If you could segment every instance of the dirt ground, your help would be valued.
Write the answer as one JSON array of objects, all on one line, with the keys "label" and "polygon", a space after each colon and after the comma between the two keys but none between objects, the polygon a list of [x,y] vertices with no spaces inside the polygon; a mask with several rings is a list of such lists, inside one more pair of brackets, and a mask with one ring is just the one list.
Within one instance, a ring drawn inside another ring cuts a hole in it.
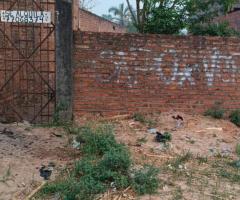
[{"label": "dirt ground", "polygon": [[[156,195],[137,197],[130,187],[116,194],[110,191],[98,198],[102,200],[114,200],[118,199],[125,200],[177,200],[181,199],[194,200],[231,200],[240,200],[240,170],[230,166],[229,163],[237,159],[236,150],[237,143],[240,143],[240,129],[227,120],[217,120],[199,115],[191,115],[182,113],[168,112],[169,113],[153,114],[145,116],[148,121],[147,123],[141,123],[129,117],[123,117],[111,119],[102,119],[89,117],[79,119],[78,124],[82,125],[90,120],[115,123],[117,140],[127,145],[132,153],[132,157],[137,167],[146,164],[152,164],[160,168],[160,188]],[[63,130],[50,128],[33,128],[28,123],[10,125],[0,124],[0,200],[7,200],[14,199],[19,200],[23,199],[44,180],[39,175],[39,168],[52,162],[56,165],[52,179],[68,164],[74,162],[75,158],[79,157],[76,151],[69,147],[69,137],[64,134]],[[168,132],[172,134],[172,141],[165,145],[161,143],[156,142],[155,136],[149,128],[150,123],[158,132]],[[173,117],[178,115],[183,118],[183,122],[176,121]]]},{"label": "dirt ground", "polygon": [[[117,127],[116,136],[118,141],[128,145],[135,161],[137,165],[152,164],[160,168],[160,173],[161,187],[156,195],[149,195],[139,198],[135,197],[136,199],[147,200],[173,200],[186,199],[190,200],[231,199],[240,200],[240,170],[231,168],[228,163],[237,159],[236,150],[237,143],[240,143],[240,129],[227,120],[218,120],[198,115],[190,115],[182,113],[170,112],[157,115],[150,115],[145,117],[156,123],[155,127],[160,133],[168,132],[172,134],[172,141],[165,145],[155,141],[156,134],[151,134],[148,125],[130,119],[117,121]],[[183,122],[172,118],[178,115],[183,118]]]},{"label": "dirt ground", "polygon": [[[154,114],[145,116],[151,123],[156,130],[162,133],[167,132],[172,133],[172,141],[166,144],[156,142],[155,136],[149,128],[149,123],[142,123],[129,118],[118,120],[110,120],[116,126],[116,137],[118,141],[127,145],[137,166],[142,166],[146,164],[152,164],[160,169],[160,189],[156,195],[149,195],[138,197],[134,194],[131,188],[124,192],[111,193],[111,190],[102,196],[101,200],[115,199],[128,200],[132,199],[143,200],[178,200],[182,199],[189,200],[240,200],[240,170],[232,167],[228,164],[237,159],[236,150],[237,143],[240,143],[240,129],[227,120],[217,120],[212,118],[199,115],[191,115],[182,113],[168,112],[169,113]],[[173,119],[178,115],[182,117],[183,121]]]},{"label": "dirt ground", "polygon": [[0,124],[0,200],[22,200],[35,188],[43,182],[43,178],[40,175],[39,169],[44,165],[51,163],[55,165],[52,177],[53,178],[66,164],[74,159],[72,149],[67,148],[68,140],[64,135],[61,129],[45,128],[34,128],[27,123],[15,124]]}]

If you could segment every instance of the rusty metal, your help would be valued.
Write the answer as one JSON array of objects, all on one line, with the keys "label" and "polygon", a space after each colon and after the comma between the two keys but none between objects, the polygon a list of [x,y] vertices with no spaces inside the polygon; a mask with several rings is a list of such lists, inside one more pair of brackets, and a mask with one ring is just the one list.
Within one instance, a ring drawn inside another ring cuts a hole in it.
[{"label": "rusty metal", "polygon": [[0,10],[20,10],[43,11],[51,11],[52,15],[52,22],[48,24],[7,23],[0,20],[0,120],[8,122],[26,120],[33,123],[43,123],[51,121],[56,106],[55,89],[56,60],[55,55],[55,1],[51,0],[5,0],[0,2]]}]

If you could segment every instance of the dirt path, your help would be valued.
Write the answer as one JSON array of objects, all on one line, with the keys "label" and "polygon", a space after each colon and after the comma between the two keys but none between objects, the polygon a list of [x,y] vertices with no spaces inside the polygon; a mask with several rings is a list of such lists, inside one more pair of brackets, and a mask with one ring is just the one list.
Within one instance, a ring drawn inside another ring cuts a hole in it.
[{"label": "dirt path", "polygon": [[33,128],[27,123],[23,124],[14,124],[8,125],[4,124],[0,124],[0,200],[21,200],[43,181],[43,179],[40,175],[39,170],[42,165],[47,165],[52,162],[55,166],[52,177],[53,178],[59,170],[70,161],[74,160],[73,154],[74,156],[73,150],[67,147],[67,138],[63,135],[55,135],[63,132],[59,129]]}]

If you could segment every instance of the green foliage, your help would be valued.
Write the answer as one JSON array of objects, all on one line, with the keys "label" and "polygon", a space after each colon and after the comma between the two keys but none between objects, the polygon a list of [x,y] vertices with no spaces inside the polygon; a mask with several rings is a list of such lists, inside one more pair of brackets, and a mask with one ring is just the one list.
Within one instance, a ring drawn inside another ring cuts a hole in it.
[{"label": "green foliage", "polygon": [[208,0],[204,1],[200,0],[189,0],[187,4],[188,16],[188,28],[191,34],[198,35],[221,36],[239,36],[239,33],[233,29],[228,26],[230,25],[226,22],[216,23],[214,23],[213,19],[219,16],[224,15],[229,11],[236,1],[237,0]]},{"label": "green foliage", "polygon": [[135,113],[133,116],[133,118],[134,120],[139,122],[144,123],[146,122],[146,119],[144,115],[140,113]]},{"label": "green foliage", "polygon": [[[105,125],[101,125],[96,128],[87,127],[82,127],[78,129],[78,135],[77,140],[84,140],[81,150],[82,150],[84,157],[75,163],[73,170],[68,173],[68,177],[59,181],[45,186],[42,191],[43,194],[53,194],[57,193],[60,194],[61,198],[65,200],[91,200],[95,198],[96,194],[103,193],[109,188],[113,186],[119,189],[127,188],[130,184],[134,184],[134,187],[142,193],[151,193],[157,189],[159,179],[155,176],[157,170],[149,167],[147,170],[136,173],[133,180],[130,175],[130,167],[132,163],[129,152],[125,145],[117,143],[114,137],[114,130],[112,125],[106,124]],[[141,185],[141,189],[139,189],[142,180],[145,185]]]},{"label": "green foliage", "polygon": [[100,182],[95,180],[93,177],[86,175],[81,177],[80,181],[77,180],[73,178],[69,178],[60,182],[56,183],[52,183],[48,184],[42,189],[41,193],[46,194],[53,194],[58,193],[60,194],[62,199],[67,200],[93,200],[95,195],[106,191],[106,186]]},{"label": "green foliage", "polygon": [[141,113],[135,113],[133,116],[133,118],[134,120],[146,125],[150,128],[152,128],[156,126],[157,125],[156,121],[152,120],[153,119],[148,119]]},{"label": "green foliage", "polygon": [[100,167],[101,166],[110,170],[115,171],[119,171],[123,173],[129,170],[129,168],[131,164],[131,162],[128,150],[124,147],[123,146],[120,148],[112,149],[106,153],[103,157],[103,158],[100,163]]},{"label": "green foliage", "polygon": [[221,168],[223,169],[219,169],[218,171],[218,175],[229,180],[234,183],[240,183],[240,176],[239,172],[235,173],[236,172],[230,172],[229,170],[225,169]]},{"label": "green foliage", "polygon": [[170,142],[172,139],[172,134],[168,132],[164,132],[163,137],[164,135],[165,142]]},{"label": "green foliage", "polygon": [[111,149],[113,148],[117,148],[121,146],[116,141],[114,137],[114,130],[112,125],[106,124],[108,125],[103,125],[97,128],[98,129],[93,129],[89,127],[86,127],[80,130],[79,135],[77,138],[77,141],[82,142],[78,140],[80,139],[79,138],[83,139],[87,145],[83,145],[81,151],[82,149],[83,153],[93,155],[98,155],[102,156],[103,155]]},{"label": "green foliage", "polygon": [[178,168],[179,168],[179,166],[189,161],[193,156],[190,152],[187,152],[182,155],[177,156],[177,158],[176,158],[169,162],[171,163],[169,163],[174,169],[174,170]]},{"label": "green foliage", "polygon": [[56,107],[52,117],[52,119],[49,123],[34,125],[37,127],[61,127],[65,129],[66,130],[70,127],[72,126],[72,121],[70,120],[64,120],[62,114],[63,113],[67,111],[68,105],[66,103],[62,102],[60,103],[56,106]]},{"label": "green foliage", "polygon": [[235,125],[240,126],[240,109],[233,111],[230,115],[230,121],[235,124]]},{"label": "green foliage", "polygon": [[127,25],[129,21],[130,16],[129,9],[128,7],[125,7],[124,3],[120,3],[118,7],[112,7],[109,9],[109,13],[113,13],[115,17],[114,19],[114,17],[111,19],[117,21],[115,22],[122,26],[127,26]]},{"label": "green foliage", "polygon": [[132,184],[134,189],[139,195],[150,194],[156,193],[157,190],[159,186],[159,182],[158,178],[159,170],[153,167],[149,166],[145,166],[143,169],[135,171],[133,177]]},{"label": "green foliage", "polygon": [[239,157],[240,157],[240,144],[239,142],[236,146],[236,152]]},{"label": "green foliage", "polygon": [[207,110],[204,114],[206,116],[210,116],[216,119],[222,119],[224,116],[225,111],[221,108],[220,103],[215,103],[215,105],[211,108]]},{"label": "green foliage", "polygon": [[128,4],[130,13],[131,13],[133,21],[139,32],[144,33],[167,34],[179,34],[182,29],[187,29],[191,34],[198,35],[225,36],[239,36],[238,32],[230,28],[227,23],[214,24],[214,19],[222,15],[225,15],[232,7],[237,0],[176,0],[136,0],[137,9],[136,12],[131,7],[130,0],[126,0]]},{"label": "green foliage", "polygon": [[214,24],[216,23],[210,24],[197,24],[191,27],[191,33],[194,35],[199,35],[216,36],[226,37],[235,36],[239,36],[240,34],[239,32],[229,27],[229,23],[227,22],[221,22],[223,23]]},{"label": "green foliage", "polygon": [[174,8],[163,7],[160,7],[152,9],[151,14],[146,21],[145,25],[144,26],[144,33],[149,33],[168,34],[178,34],[180,30],[184,28],[185,26],[185,19],[182,11],[180,12]]}]

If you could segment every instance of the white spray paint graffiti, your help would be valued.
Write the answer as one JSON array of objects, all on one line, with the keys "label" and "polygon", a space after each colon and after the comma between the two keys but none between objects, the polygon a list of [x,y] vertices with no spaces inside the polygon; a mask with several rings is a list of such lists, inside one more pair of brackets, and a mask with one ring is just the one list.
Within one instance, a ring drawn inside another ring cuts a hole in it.
[{"label": "white spray paint graffiti", "polygon": [[[152,59],[155,61],[153,65],[154,67],[154,71],[155,71],[157,76],[167,85],[168,85],[176,81],[177,81],[178,85],[183,85],[185,81],[187,81],[191,84],[189,85],[195,85],[195,82],[192,76],[193,71],[197,69],[198,67],[198,65],[197,64],[191,65],[190,64],[186,65],[184,69],[181,71],[179,67],[179,59],[175,50],[167,50],[163,52],[165,53],[161,53],[159,57]],[[170,76],[168,77],[165,75],[163,69],[162,64],[165,56],[170,54],[173,58],[172,67],[172,72]]]},{"label": "white spray paint graffiti", "polygon": [[[236,82],[236,73],[238,72],[236,64],[232,55],[224,55],[216,48],[215,48],[212,55],[208,57],[204,57],[202,63],[194,64],[187,64],[184,68],[180,66],[180,61],[179,57],[183,58],[188,56],[180,54],[174,49],[169,49],[164,51],[158,56],[151,59],[145,59],[145,65],[149,66],[149,63],[152,63],[150,67],[143,66],[144,67],[137,66],[133,67],[133,75],[130,75],[128,63],[124,60],[128,53],[120,51],[114,51],[110,50],[106,51],[102,51],[100,54],[100,58],[105,59],[110,59],[114,60],[113,57],[118,56],[120,61],[111,63],[114,65],[114,69],[112,73],[107,77],[98,76],[97,80],[102,83],[113,83],[113,82],[121,84],[122,80],[128,87],[132,87],[138,83],[137,78],[137,74],[140,72],[145,72],[147,71],[154,72],[157,77],[167,85],[169,85],[176,82],[179,86],[183,85],[187,82],[193,86],[197,84],[193,75],[195,72],[199,72],[200,68],[202,67],[205,74],[206,83],[208,86],[212,86],[216,77],[224,83],[232,83]],[[171,72],[169,76],[164,73],[164,67],[165,56],[171,56]],[[130,48],[131,55],[137,56],[136,51],[148,53],[151,53],[151,50],[142,48]],[[222,77],[223,72],[231,76],[227,79],[224,77]],[[128,77],[123,80],[121,79],[121,76]],[[224,69],[221,69],[221,63],[224,67]]]},{"label": "white spray paint graffiti", "polygon": [[120,80],[121,75],[125,76],[127,77],[122,84],[129,86],[127,87],[132,87],[132,86],[137,84],[136,76],[131,76],[129,73],[127,65],[127,62],[122,61],[120,62],[114,62],[114,68],[113,73],[108,76],[104,78],[101,76],[97,76],[97,81],[101,82],[102,83],[111,83],[115,82],[119,84],[121,83]]},{"label": "white spray paint graffiti", "polygon": [[[232,82],[232,83],[236,82],[236,78],[237,68],[235,61],[234,61],[232,56],[221,55],[220,51],[219,50],[215,48],[214,51],[213,55],[210,56],[210,59],[208,59],[204,58],[203,63],[204,68],[205,76],[207,80],[207,84],[208,86],[212,86],[214,82],[215,78],[217,78],[221,79],[224,83],[228,83]],[[221,65],[220,67],[221,61],[225,67],[224,71],[232,75],[230,79],[225,79],[221,74]]]}]

